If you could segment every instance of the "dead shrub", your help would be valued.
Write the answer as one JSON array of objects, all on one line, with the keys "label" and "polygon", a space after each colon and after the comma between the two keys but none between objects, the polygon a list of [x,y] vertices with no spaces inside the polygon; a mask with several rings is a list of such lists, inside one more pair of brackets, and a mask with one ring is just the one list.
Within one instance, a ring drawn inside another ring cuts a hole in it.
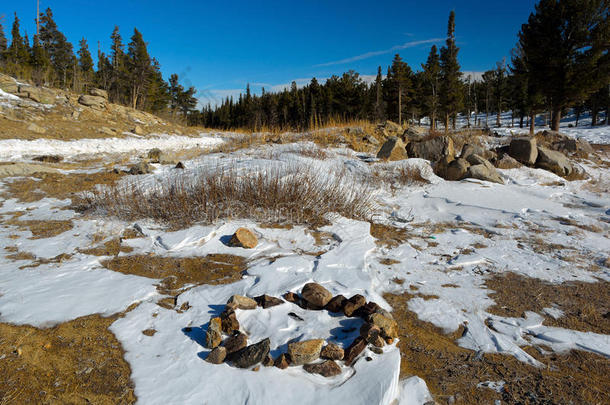
[{"label": "dead shrub", "polygon": [[248,172],[234,168],[217,168],[196,174],[182,175],[162,180],[153,186],[134,181],[97,189],[87,196],[87,209],[100,210],[122,219],[129,220],[149,218],[174,226],[185,226],[195,223],[212,223],[221,219],[249,218],[259,222],[290,223],[320,225],[328,222],[328,214],[333,213],[356,219],[367,219],[373,206],[371,187],[359,182],[344,171],[320,174],[316,168],[304,166],[295,167],[279,166],[270,168],[252,169]]}]

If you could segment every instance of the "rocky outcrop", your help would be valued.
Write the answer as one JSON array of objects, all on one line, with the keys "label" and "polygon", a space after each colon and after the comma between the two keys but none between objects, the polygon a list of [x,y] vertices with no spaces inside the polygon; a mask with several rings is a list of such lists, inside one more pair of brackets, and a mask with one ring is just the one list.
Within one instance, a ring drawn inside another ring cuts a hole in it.
[{"label": "rocky outcrop", "polygon": [[538,154],[537,143],[535,138],[525,137],[518,138],[513,138],[510,143],[509,147],[508,154],[515,159],[520,162],[527,165],[532,165],[536,162]]},{"label": "rocky outcrop", "polygon": [[454,159],[455,153],[453,141],[450,137],[444,136],[440,136],[418,142],[410,142],[406,147],[409,158],[419,158],[428,160],[431,162],[435,162],[444,160],[448,162]]},{"label": "rocky outcrop", "polygon": [[43,128],[36,124],[32,123],[28,125],[27,130],[34,133],[39,134],[44,134],[47,132],[45,128]]},{"label": "rocky outcrop", "polygon": [[315,308],[320,309],[324,307],[332,298],[332,294],[325,288],[319,284],[315,283],[307,283],[303,288],[301,294],[302,298],[305,300]]},{"label": "rocky outcrop", "polygon": [[495,166],[500,169],[510,169],[522,167],[523,165],[513,158],[507,154],[500,159],[496,161]]},{"label": "rocky outcrop", "polygon": [[486,181],[492,182],[500,184],[504,184],[504,181],[495,168],[491,163],[477,155],[469,155],[471,166],[468,167],[466,177]]},{"label": "rocky outcrop", "polygon": [[130,167],[128,173],[132,175],[139,175],[152,173],[153,169],[148,163],[144,162],[140,162]]},{"label": "rocky outcrop", "polygon": [[227,302],[227,307],[233,309],[249,310],[257,308],[257,303],[254,299],[247,297],[239,295],[232,295]]},{"label": "rocky outcrop", "polygon": [[568,158],[560,152],[555,151],[542,147],[538,147],[538,156],[536,162],[536,167],[544,169],[563,177],[569,176],[572,172],[573,168]]},{"label": "rocky outcrop", "polygon": [[377,154],[377,158],[385,160],[394,161],[405,159],[407,158],[407,155],[404,143],[397,137],[389,137],[385,143],[381,147]]},{"label": "rocky outcrop", "polygon": [[149,151],[147,155],[148,160],[152,163],[160,163],[162,159],[163,155],[163,152],[158,148],[154,148],[150,150]]},{"label": "rocky outcrop", "polygon": [[465,144],[462,149],[460,156],[465,159],[469,156],[475,154],[480,156],[489,161],[496,160],[497,156],[496,152],[487,149],[481,146],[472,144]]},{"label": "rocky outcrop", "polygon": [[108,95],[107,91],[100,89],[96,88],[92,88],[91,90],[90,88],[89,94],[92,96],[101,97],[107,100],[108,100]]},{"label": "rocky outcrop", "polygon": [[107,107],[107,101],[105,98],[96,96],[86,95],[81,95],[78,100],[79,103],[85,106],[98,110],[105,110]]},{"label": "rocky outcrop", "polygon": [[256,303],[257,301],[258,306],[260,306],[265,309],[275,306],[283,304],[284,302],[282,299],[275,297],[270,296],[265,294],[266,295],[259,296],[255,298]]},{"label": "rocky outcrop", "polygon": [[254,233],[254,232],[247,228],[243,228],[236,229],[236,231],[232,236],[228,243],[229,246],[234,247],[239,247],[247,249],[255,248],[258,243],[258,239]]},{"label": "rocky outcrop", "polygon": [[366,304],[366,298],[360,294],[356,294],[349,299],[345,304],[343,309],[344,315],[350,317],[355,314],[357,310]]},{"label": "rocky outcrop", "polygon": [[375,313],[368,318],[368,322],[379,327],[381,330],[382,336],[388,338],[398,338],[398,325],[396,321],[380,313]]},{"label": "rocky outcrop", "polygon": [[323,339],[313,339],[300,342],[296,342],[288,344],[288,353],[290,357],[291,361],[293,365],[301,365],[313,362],[319,358],[324,341]]},{"label": "rocky outcrop", "polygon": [[422,140],[427,136],[428,131],[426,128],[419,126],[410,126],[403,132],[402,137],[403,142],[418,142]]},{"label": "rocky outcrop", "polygon": [[467,171],[470,164],[467,160],[462,158],[459,158],[452,161],[449,164],[441,165],[434,171],[440,176],[447,180],[453,181],[457,181],[461,180],[467,176]]},{"label": "rocky outcrop", "polygon": [[213,364],[219,364],[223,363],[227,355],[227,351],[225,347],[219,346],[215,348],[208,354],[208,355],[205,361],[210,363]]}]

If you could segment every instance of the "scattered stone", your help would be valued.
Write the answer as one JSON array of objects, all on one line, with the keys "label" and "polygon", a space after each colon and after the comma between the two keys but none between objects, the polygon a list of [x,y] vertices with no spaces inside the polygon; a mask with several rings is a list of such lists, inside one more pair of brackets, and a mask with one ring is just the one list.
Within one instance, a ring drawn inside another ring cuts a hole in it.
[{"label": "scattered stone", "polygon": [[379,326],[368,322],[363,324],[360,330],[360,336],[368,342],[372,344],[377,341],[381,334],[381,330]]},{"label": "scattered stone", "polygon": [[372,144],[370,145],[378,146],[380,142],[372,135],[368,134],[362,138],[363,142],[366,142]]},{"label": "scattered stone", "polygon": [[37,125],[33,123],[30,123],[27,128],[28,131],[38,134],[42,134],[46,133],[46,129]]},{"label": "scattered stone", "polygon": [[447,136],[441,136],[418,142],[410,142],[406,147],[409,158],[419,158],[428,160],[431,162],[436,162],[444,159],[448,162],[454,159],[455,155],[453,140]]},{"label": "scattered stone", "polygon": [[342,360],[344,356],[344,351],[341,347],[336,344],[332,343],[328,343],[321,351],[320,356],[322,358],[333,360]]},{"label": "scattered stone", "polygon": [[151,163],[160,163],[160,162],[162,158],[162,151],[158,148],[154,148],[150,150],[149,151],[147,155],[148,158]]},{"label": "scattered stone", "polygon": [[[504,184],[504,181],[497,171],[493,165],[486,160],[484,164],[477,164],[469,167],[467,173],[466,177],[471,178],[502,184]],[[476,156],[477,155],[472,155],[469,157]]]},{"label": "scattered stone", "polygon": [[241,332],[237,332],[225,340],[223,344],[227,351],[227,354],[231,354],[240,350],[247,347],[247,335]]},{"label": "scattered stone", "polygon": [[290,356],[293,365],[301,365],[313,362],[314,361],[319,358],[322,347],[324,340],[322,339],[313,339],[300,342],[296,342],[288,344],[288,353]]},{"label": "scattered stone", "polygon": [[379,347],[372,346],[371,348],[370,346],[370,350],[374,353],[379,355],[383,354],[383,349],[382,349]]},{"label": "scattered stone", "polygon": [[296,304],[300,301],[300,297],[296,294],[292,292],[288,292],[284,294],[283,297],[286,301]]},{"label": "scattered stone", "polygon": [[222,330],[224,333],[231,334],[235,331],[239,331],[240,326],[236,316],[235,312],[231,310],[222,313],[220,317],[221,321]]},{"label": "scattered stone", "polygon": [[562,177],[569,176],[572,172],[573,168],[568,158],[560,152],[551,150],[540,146],[538,148],[538,156],[536,162],[536,167],[550,171]]},{"label": "scattered stone", "polygon": [[85,95],[81,95],[78,100],[79,103],[97,110],[102,110],[106,109],[107,104],[107,100],[102,97],[97,96]]},{"label": "scattered stone", "polygon": [[404,142],[418,142],[422,140],[426,136],[428,131],[426,128],[419,126],[411,126],[403,132],[402,138]]},{"label": "scattered stone", "polygon": [[221,346],[217,346],[219,347],[214,348],[208,355],[205,361],[210,363],[213,364],[219,364],[223,363],[227,355],[227,351],[225,347]]},{"label": "scattered stone", "polygon": [[282,354],[277,358],[276,358],[274,362],[274,366],[281,369],[286,369],[290,364],[291,363],[289,358],[287,354]]},{"label": "scattered stone", "polygon": [[150,336],[154,336],[154,333],[155,335],[157,331],[156,330],[152,328],[150,328],[143,330],[142,333],[143,334],[150,337]]},{"label": "scattered stone", "polygon": [[344,360],[346,365],[351,366],[358,355],[366,348],[367,342],[363,338],[359,336],[352,343],[345,351]]},{"label": "scattered stone", "polygon": [[185,167],[183,163],[182,162],[178,162],[175,167],[177,169],[185,169]]},{"label": "scattered stone", "polygon": [[325,377],[330,377],[335,376],[341,374],[341,367],[332,360],[327,360],[322,363],[316,364],[307,364],[303,366],[304,370],[310,373],[315,374],[319,374]]},{"label": "scattered stone", "polygon": [[206,332],[206,347],[212,349],[218,347],[222,341],[222,326],[220,317],[215,317],[210,320],[208,328]]},{"label": "scattered stone", "polygon": [[254,372],[258,372],[260,370],[260,366],[257,366],[253,368],[252,371]]},{"label": "scattered stone", "polygon": [[383,337],[398,338],[398,325],[395,320],[385,316],[380,313],[374,313],[369,317],[368,322],[378,326],[381,330]]},{"label": "scattered stone", "polygon": [[379,159],[394,161],[400,160],[407,159],[407,155],[404,143],[397,137],[390,137],[382,146],[378,152],[376,156]]},{"label": "scattered stone", "polygon": [[268,354],[266,358],[263,361],[263,366],[267,367],[271,367],[274,366],[274,360],[270,354]]},{"label": "scattered stone", "polygon": [[520,162],[527,165],[532,165],[536,162],[538,154],[537,143],[535,138],[523,137],[518,138],[513,138],[510,143],[509,147],[508,154],[515,159]]},{"label": "scattered stone", "polygon": [[332,298],[332,294],[325,288],[319,284],[315,283],[307,283],[303,288],[301,294],[302,298],[312,305],[312,309],[316,308],[319,309],[323,308]]},{"label": "scattered stone", "polygon": [[372,361],[372,357],[368,356],[364,359],[368,362]]},{"label": "scattered stone", "polygon": [[139,135],[144,135],[144,130],[138,125],[137,125],[130,131],[134,134]]},{"label": "scattered stone", "polygon": [[91,90],[90,88],[89,94],[92,96],[101,97],[107,100],[108,100],[108,95],[107,91],[100,89],[96,88],[92,88]]},{"label": "scattered stone", "polygon": [[381,336],[376,336],[378,337],[371,342],[370,343],[374,346],[372,347],[380,348],[384,346],[385,345],[385,341],[383,337]]},{"label": "scattered stone", "polygon": [[132,175],[137,175],[148,174],[152,172],[153,168],[148,163],[144,162],[140,162],[130,167],[128,173]]},{"label": "scattered stone", "polygon": [[256,247],[258,243],[258,240],[255,234],[251,230],[242,227],[236,230],[236,231],[232,236],[228,244],[229,246],[234,247],[239,247],[249,249]]},{"label": "scattered stone", "polygon": [[364,319],[368,319],[368,317],[372,314],[381,310],[383,309],[380,306],[374,302],[368,302],[357,310],[354,314]]},{"label": "scattered stone", "polygon": [[338,313],[343,311],[344,306],[347,301],[347,299],[342,295],[337,295],[331,299],[325,307],[325,309],[331,312]]},{"label": "scattered stone", "polygon": [[293,317],[291,318],[295,319],[299,321],[303,321],[305,320],[293,312],[291,312],[287,314],[289,315],[287,316]]},{"label": "scattered stone", "polygon": [[360,294],[356,294],[347,300],[344,306],[343,313],[344,311],[345,316],[352,317],[358,309],[366,304],[366,298]]},{"label": "scattered stone", "polygon": [[471,155],[478,155],[482,157],[487,160],[493,160],[497,158],[496,152],[488,150],[480,146],[472,144],[465,144],[462,149],[461,158],[467,159]]},{"label": "scattered stone", "polygon": [[117,132],[115,129],[113,129],[106,127],[102,127],[97,130],[101,133],[110,136],[115,136]]},{"label": "scattered stone", "polygon": [[255,299],[258,305],[265,309],[285,303],[282,299],[270,296],[265,294],[257,297]]},{"label": "scattered stone", "polygon": [[229,356],[231,361],[235,367],[242,368],[249,368],[263,361],[268,356],[270,349],[270,342],[269,338],[264,339],[264,340],[233,353]]},{"label": "scattered stone", "polygon": [[63,157],[59,155],[43,155],[35,157],[31,160],[42,162],[49,163],[58,163],[62,161],[63,161]]},{"label": "scattered stone", "polygon": [[232,295],[227,302],[227,306],[243,310],[248,310],[257,308],[257,303],[254,299],[247,297],[239,295]]},{"label": "scattered stone", "polygon": [[496,167],[500,169],[510,169],[522,167],[522,164],[520,163],[509,155],[505,154],[502,158],[496,161]]},{"label": "scattered stone", "polygon": [[466,177],[468,168],[469,168],[470,164],[467,160],[462,158],[459,158],[452,161],[447,165],[446,164],[444,172],[439,173],[440,176],[447,180],[452,181],[458,181],[463,179]]}]

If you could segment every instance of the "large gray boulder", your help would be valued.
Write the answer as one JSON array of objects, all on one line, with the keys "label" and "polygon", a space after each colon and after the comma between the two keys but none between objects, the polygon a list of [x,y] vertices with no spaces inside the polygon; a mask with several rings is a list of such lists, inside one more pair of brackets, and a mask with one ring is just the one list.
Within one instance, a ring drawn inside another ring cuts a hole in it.
[{"label": "large gray boulder", "polygon": [[489,150],[480,146],[472,144],[465,144],[462,149],[460,156],[467,160],[468,156],[476,154],[488,160],[493,160],[497,158],[497,153]]},{"label": "large gray boulder", "polygon": [[446,136],[441,136],[418,142],[410,142],[407,146],[407,153],[410,158],[420,158],[428,160],[432,162],[436,162],[442,159],[449,161],[453,160],[455,156],[455,152],[452,139]]},{"label": "large gray boulder", "polygon": [[504,181],[495,168],[490,162],[477,155],[470,155],[468,158],[468,162],[472,165],[468,167],[466,177],[471,178],[502,184],[504,184]]},{"label": "large gray boulder", "polygon": [[446,180],[455,181],[461,180],[466,177],[468,169],[470,164],[466,159],[459,158],[449,163],[445,169],[444,173],[444,177]]},{"label": "large gray boulder", "polygon": [[393,161],[405,159],[407,158],[407,155],[404,143],[400,139],[396,137],[390,137],[382,146],[377,154],[377,158],[380,159]]},{"label": "large gray boulder", "polygon": [[103,97],[88,95],[81,95],[78,100],[79,103],[85,106],[93,108],[93,109],[102,110],[106,109],[107,104],[107,100]]},{"label": "large gray boulder", "polygon": [[512,139],[509,146],[508,154],[515,159],[520,162],[527,165],[531,165],[535,164],[537,159],[538,155],[537,143],[535,138],[525,137],[521,137]]},{"label": "large gray boulder", "polygon": [[19,91],[19,87],[15,79],[7,75],[1,74],[0,75],[0,90],[1,90],[8,93],[16,93]]},{"label": "large gray boulder", "polygon": [[107,91],[100,89],[96,88],[92,88],[89,92],[91,96],[101,97],[107,100],[108,99],[108,95]]},{"label": "large gray boulder", "polygon": [[572,172],[573,168],[568,158],[560,152],[551,150],[543,147],[538,147],[538,155],[536,163],[536,167],[544,169],[563,177],[569,176]]},{"label": "large gray boulder", "polygon": [[403,133],[402,137],[403,141],[408,142],[417,142],[422,140],[427,134],[427,129],[423,127],[419,126],[409,126]]}]

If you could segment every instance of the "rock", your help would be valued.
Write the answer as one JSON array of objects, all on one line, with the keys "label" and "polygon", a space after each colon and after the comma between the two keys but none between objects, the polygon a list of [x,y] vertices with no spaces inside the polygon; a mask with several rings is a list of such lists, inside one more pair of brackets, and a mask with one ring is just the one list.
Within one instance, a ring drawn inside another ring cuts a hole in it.
[{"label": "rock", "polygon": [[538,154],[536,139],[527,137],[521,137],[519,138],[513,138],[510,143],[509,147],[508,154],[515,159],[520,162],[527,165],[532,165],[536,162]]},{"label": "rock", "polygon": [[286,369],[290,364],[291,363],[289,358],[287,354],[281,354],[280,356],[276,358],[274,362],[274,366],[281,369]]},{"label": "rock", "polygon": [[406,152],[404,143],[400,139],[396,137],[390,137],[382,146],[376,155],[378,159],[388,160],[393,161],[402,160],[407,158],[407,154]]},{"label": "rock", "polygon": [[255,309],[257,307],[257,303],[254,299],[247,297],[239,295],[233,295],[227,302],[227,306],[230,307],[245,310]]},{"label": "rock", "polygon": [[302,298],[315,307],[320,309],[324,307],[332,298],[332,294],[325,288],[319,284],[315,283],[307,283],[303,288],[301,294]]},{"label": "rock", "polygon": [[221,321],[222,330],[224,333],[231,334],[235,331],[239,331],[240,326],[234,311],[230,310],[231,311],[226,311],[222,313],[220,317]]},{"label": "rock", "polygon": [[175,167],[175,169],[184,169],[185,167],[183,163],[182,162],[178,162]]},{"label": "rock", "polygon": [[16,93],[19,91],[19,87],[16,81],[11,77],[7,75],[1,74],[0,75],[0,89],[5,92],[10,93]]},{"label": "rock", "polygon": [[298,305],[301,299],[298,295],[293,292],[288,292],[283,295],[283,298],[287,301]]},{"label": "rock", "polygon": [[107,100],[102,97],[87,95],[81,95],[78,100],[79,103],[88,107],[98,110],[102,110],[106,109],[107,104]]},{"label": "rock", "polygon": [[470,166],[468,169],[466,177],[471,178],[502,184],[504,184],[504,180],[502,178],[491,164],[487,162],[489,164],[481,164]]},{"label": "rock", "polygon": [[370,315],[379,311],[383,309],[380,306],[374,302],[368,302],[357,310],[354,314],[364,319],[368,319]]},{"label": "rock", "polygon": [[325,377],[330,377],[335,376],[341,374],[341,367],[332,360],[328,360],[324,362],[317,364],[307,364],[303,366],[304,370],[310,373],[315,374],[319,374]]},{"label": "rock", "polygon": [[229,357],[229,359],[235,367],[242,368],[249,368],[261,362],[269,355],[270,347],[270,342],[269,338],[264,339],[264,340],[233,353]]},{"label": "rock", "polygon": [[255,300],[259,306],[263,307],[264,309],[282,304],[285,302],[281,299],[267,295],[265,294],[266,295],[259,296],[255,298]]},{"label": "rock", "polygon": [[153,169],[152,168],[148,163],[144,162],[140,162],[130,167],[130,168],[128,172],[132,175],[138,175],[147,174],[151,173]]},{"label": "rock", "polygon": [[344,356],[344,351],[341,347],[336,344],[332,343],[328,343],[321,351],[320,356],[322,358],[333,360],[342,360]]},{"label": "rock", "polygon": [[480,156],[476,154],[469,154],[466,159],[469,164],[472,165],[485,164],[489,163],[487,160]]},{"label": "rock", "polygon": [[480,146],[472,144],[465,144],[462,149],[461,158],[467,159],[468,156],[475,154],[480,156],[488,160],[492,160],[497,158],[496,152],[488,150]]},{"label": "rock", "polygon": [[221,317],[215,317],[210,320],[208,328],[206,332],[206,347],[213,349],[220,345],[222,341],[222,334]]},{"label": "rock", "polygon": [[345,316],[352,317],[358,309],[366,304],[366,298],[360,294],[356,294],[347,300],[344,306],[343,313],[344,311]]},{"label": "rock", "polygon": [[90,88],[89,94],[92,96],[100,97],[105,99],[108,100],[108,95],[107,91],[100,89],[96,88],[92,88],[91,90]]},{"label": "rock", "polygon": [[569,176],[572,172],[573,168],[568,158],[560,152],[555,151],[542,147],[538,147],[538,157],[536,161],[536,167],[550,171],[562,177]]},{"label": "rock", "polygon": [[258,240],[255,234],[251,230],[242,227],[236,230],[236,231],[232,236],[227,245],[234,247],[239,247],[249,249],[256,247],[258,243]]},{"label": "rock", "polygon": [[364,136],[365,132],[363,128],[361,127],[353,127],[351,128],[347,128],[347,133],[350,135],[360,136]]},{"label": "rock", "polygon": [[402,140],[405,142],[418,142],[422,140],[426,136],[428,131],[426,128],[419,126],[411,126],[405,130],[402,135]]},{"label": "rock", "polygon": [[45,89],[41,87],[37,87],[28,85],[21,85],[20,83],[17,95],[24,98],[27,98],[36,102],[46,104],[53,104],[55,100],[55,93],[49,89]]},{"label": "rock", "polygon": [[365,142],[375,146],[379,145],[379,141],[372,135],[368,134],[362,138],[363,142]]},{"label": "rock", "polygon": [[263,361],[263,366],[268,367],[272,367],[274,364],[274,360],[270,354],[268,354],[266,358]]},{"label": "rock", "polygon": [[225,347],[219,346],[215,348],[208,354],[208,355],[205,361],[214,364],[219,364],[223,363],[227,355],[227,351]]},{"label": "rock", "polygon": [[247,335],[241,332],[236,332],[224,341],[223,345],[226,349],[228,354],[236,352],[246,347],[247,347]]},{"label": "rock", "polygon": [[369,317],[368,322],[373,324],[377,326],[381,329],[381,333],[383,337],[390,338],[398,338],[398,325],[396,321],[378,312],[373,314]]},{"label": "rock", "polygon": [[134,134],[139,135],[144,135],[145,133],[143,129],[138,125],[134,125],[136,126],[130,131]]},{"label": "rock", "polygon": [[495,166],[500,169],[510,169],[522,167],[523,165],[513,158],[507,154],[500,159],[496,161]]},{"label": "rock", "polygon": [[406,147],[409,158],[419,158],[428,160],[431,162],[436,162],[444,159],[448,162],[454,159],[455,155],[453,140],[447,136],[441,136],[418,142],[410,142]]},{"label": "rock", "polygon": [[33,123],[30,123],[27,128],[28,131],[33,132],[37,134],[42,134],[46,133],[46,129],[39,126]]},{"label": "rock", "polygon": [[372,343],[376,341],[380,336],[382,332],[380,327],[374,324],[368,322],[363,324],[360,330],[360,336],[368,342],[366,343]]},{"label": "rock", "polygon": [[347,301],[347,299],[342,295],[337,295],[331,299],[325,307],[325,309],[331,312],[338,313],[343,311],[344,306]]},{"label": "rock", "polygon": [[162,158],[163,153],[162,152],[159,148],[154,148],[148,151],[147,157],[151,163],[160,163]]},{"label": "rock", "polygon": [[358,336],[346,350],[345,349],[344,361],[346,365],[351,366],[356,358],[366,347],[367,343],[362,337]]},{"label": "rock", "polygon": [[394,135],[399,135],[403,133],[403,127],[398,124],[388,120],[388,121],[385,122],[384,129],[385,129],[387,133]]},{"label": "rock", "polygon": [[35,157],[31,160],[42,162],[49,163],[58,163],[62,161],[63,161],[63,157],[59,155],[43,155]]},{"label": "rock", "polygon": [[383,337],[381,336],[377,336],[377,338],[370,342],[369,343],[373,345],[375,347],[380,348],[384,346],[385,345],[385,341]]},{"label": "rock", "polygon": [[452,161],[447,165],[445,166],[444,171],[439,174],[443,178],[450,181],[457,181],[461,180],[466,177],[468,168],[469,168],[470,164],[467,160],[462,158],[459,158]]},{"label": "rock", "polygon": [[324,339],[313,339],[300,342],[288,343],[288,353],[290,356],[291,361],[293,365],[301,365],[313,362],[314,361],[319,358],[322,347],[324,343]]},{"label": "rock", "polygon": [[98,129],[99,132],[110,136],[115,136],[117,132],[117,130],[106,127],[102,127]]}]

